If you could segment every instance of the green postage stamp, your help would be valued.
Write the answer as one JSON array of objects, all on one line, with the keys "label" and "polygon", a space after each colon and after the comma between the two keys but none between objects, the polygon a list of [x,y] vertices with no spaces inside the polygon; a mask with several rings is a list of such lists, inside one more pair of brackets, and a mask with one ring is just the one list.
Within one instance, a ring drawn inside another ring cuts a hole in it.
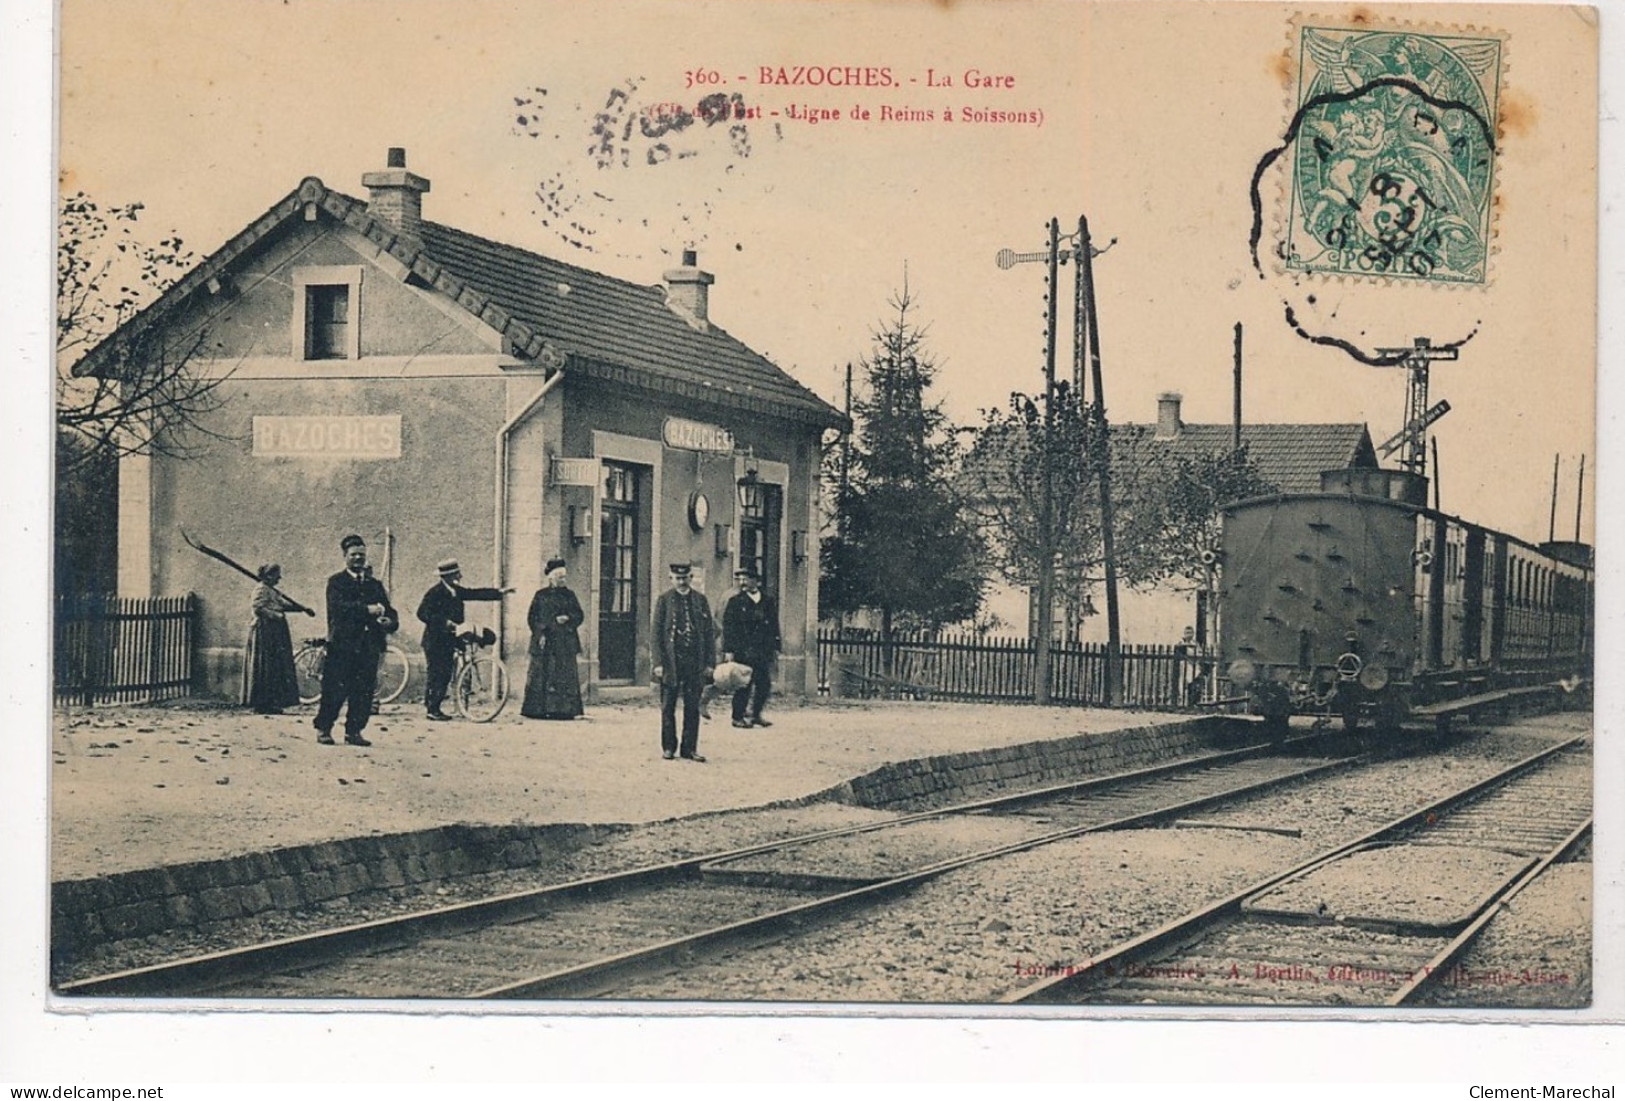
[{"label": "green postage stamp", "polygon": [[1498,103],[1504,52],[1504,39],[1484,32],[1441,33],[1369,26],[1320,26],[1299,23],[1297,43],[1298,84],[1295,114],[1289,134],[1291,177],[1283,258],[1289,271],[1442,284],[1484,285],[1492,246]]}]

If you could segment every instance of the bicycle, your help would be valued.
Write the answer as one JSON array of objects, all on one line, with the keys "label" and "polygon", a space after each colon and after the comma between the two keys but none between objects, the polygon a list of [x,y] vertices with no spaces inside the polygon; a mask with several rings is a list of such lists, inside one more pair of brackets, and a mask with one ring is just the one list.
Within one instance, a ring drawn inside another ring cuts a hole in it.
[{"label": "bicycle", "polygon": [[[327,641],[325,637],[306,638],[294,657],[294,662],[300,702],[306,706],[320,700],[323,670],[325,665]],[[388,643],[381,656],[375,691],[375,705],[395,702],[405,691],[410,675],[410,667],[406,654],[392,643]]]},{"label": "bicycle", "polygon": [[466,719],[478,722],[490,722],[498,716],[506,705],[509,684],[507,671],[499,656],[484,651],[496,643],[495,632],[487,628],[479,632],[465,631],[458,634],[452,683],[454,704],[459,714]]}]

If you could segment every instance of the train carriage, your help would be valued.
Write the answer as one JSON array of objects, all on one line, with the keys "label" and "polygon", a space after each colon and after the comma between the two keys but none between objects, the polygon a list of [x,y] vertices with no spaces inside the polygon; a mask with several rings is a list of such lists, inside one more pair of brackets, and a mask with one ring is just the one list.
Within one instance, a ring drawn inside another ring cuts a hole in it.
[{"label": "train carriage", "polygon": [[1219,654],[1233,693],[1246,694],[1253,710],[1279,729],[1291,713],[1340,714],[1351,728],[1365,717],[1392,726],[1418,706],[1542,683],[1590,679],[1593,580],[1589,546],[1572,542],[1534,545],[1426,507],[1426,480],[1406,472],[1364,469],[1325,473],[1319,494],[1276,495],[1224,506],[1219,568]]}]

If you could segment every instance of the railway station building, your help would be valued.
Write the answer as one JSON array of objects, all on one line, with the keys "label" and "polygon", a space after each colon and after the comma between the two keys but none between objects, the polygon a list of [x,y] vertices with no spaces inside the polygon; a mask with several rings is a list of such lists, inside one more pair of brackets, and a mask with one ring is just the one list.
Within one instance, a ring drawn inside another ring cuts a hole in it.
[{"label": "railway station building", "polygon": [[[74,367],[77,374],[116,372],[121,348],[158,346],[193,356],[192,368],[221,377],[215,407],[162,454],[125,457],[119,469],[118,575],[120,596],[197,594],[197,690],[227,696],[237,691],[253,583],[188,546],[187,535],[249,566],[279,562],[286,593],[320,611],[325,578],[341,567],[340,537],[358,532],[403,621],[397,639],[422,674],[415,609],[444,558],[459,559],[468,584],[515,587],[501,603],[469,604],[469,625],[495,628],[515,683],[522,683],[528,636],[525,614],[550,558],[562,557],[585,612],[581,677],[589,692],[650,682],[649,614],[674,562],[686,562],[718,611],[737,564],[753,565],[780,602],[784,647],[778,681],[793,692],[815,675],[820,455],[824,432],[849,428],[844,415],[711,321],[712,277],[690,251],[654,285],[639,285],[423,219],[429,180],[407,169],[404,150],[390,150],[386,168],[364,175],[365,201],[307,177]],[[323,633],[322,620],[294,620],[295,638]]]}]

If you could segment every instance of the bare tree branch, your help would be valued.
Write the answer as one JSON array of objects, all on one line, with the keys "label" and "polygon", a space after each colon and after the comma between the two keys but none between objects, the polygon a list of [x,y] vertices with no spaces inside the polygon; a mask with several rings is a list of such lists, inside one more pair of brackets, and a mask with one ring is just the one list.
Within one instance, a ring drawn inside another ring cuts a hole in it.
[{"label": "bare tree branch", "polygon": [[[195,257],[174,234],[151,245],[135,232],[142,204],[103,208],[81,192],[60,200],[57,266],[57,425],[77,445],[61,451],[67,465],[59,473],[71,473],[97,456],[143,454],[193,457],[212,439],[226,438],[206,422],[223,399],[219,389],[229,375],[201,370],[206,337],[204,330],[177,338],[163,326],[128,325],[142,306],[155,299],[195,262]],[[94,349],[97,356],[95,373],[75,377],[74,365]]]}]

